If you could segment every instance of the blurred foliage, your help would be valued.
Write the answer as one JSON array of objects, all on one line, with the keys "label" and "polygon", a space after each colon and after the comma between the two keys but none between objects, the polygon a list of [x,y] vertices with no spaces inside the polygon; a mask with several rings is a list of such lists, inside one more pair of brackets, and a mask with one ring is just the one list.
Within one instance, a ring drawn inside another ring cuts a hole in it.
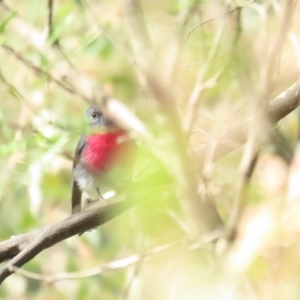
[{"label": "blurred foliage", "polygon": [[[196,157],[200,147],[225,129],[240,122],[250,115],[252,100],[257,96],[261,77],[261,65],[267,56],[268,46],[278,31],[278,20],[285,1],[256,1],[250,4],[244,1],[143,0],[142,8],[153,45],[157,65],[163,75],[170,52],[169,43],[177,33],[180,16],[187,10],[191,9],[183,39],[179,45],[181,56],[178,62],[178,71],[172,87],[181,120],[189,109],[188,102],[198,74],[205,66],[204,79],[209,79],[218,73],[222,73],[216,82],[201,94],[190,141],[191,153]],[[0,211],[1,217],[0,236],[1,240],[60,221],[70,215],[71,159],[79,136],[87,131],[83,113],[89,105],[77,95],[69,94],[45,77],[38,76],[11,54],[0,48]],[[48,284],[15,274],[6,280],[0,290],[0,299],[227,299],[248,299],[253,292],[260,299],[296,299],[300,297],[298,274],[300,249],[294,238],[282,243],[280,237],[261,251],[241,276],[247,278],[251,291],[246,288],[230,291],[230,278],[222,275],[212,261],[214,254],[209,247],[187,252],[181,245],[144,259],[139,264],[93,277]],[[7,44],[36,65],[49,72],[55,72],[58,66],[30,45],[28,39],[45,39],[80,70],[104,86],[106,91],[149,118],[148,110],[129,49],[128,37],[124,26],[120,1],[104,0],[58,0],[54,2],[52,35],[48,36],[48,1],[28,1],[6,0],[6,4],[16,12],[0,20],[0,45]],[[93,232],[69,239],[43,252],[25,266],[26,270],[46,275],[64,272],[79,272],[143,251],[165,243],[183,239],[187,236],[180,224],[181,216],[176,197],[171,193],[145,196],[145,204],[122,215]],[[287,165],[267,141],[254,176],[245,209],[250,215],[271,199],[276,203],[285,198]],[[205,180],[208,193],[213,199],[225,221],[230,215],[235,195],[242,151],[238,150],[218,162]],[[299,74],[299,5],[295,8],[289,42],[285,43],[281,54],[272,95],[275,96],[294,82]],[[295,111],[281,123],[280,129],[290,144],[295,145],[298,127],[297,113]],[[17,15],[42,35],[23,38],[8,26]],[[151,157],[141,153],[141,163],[151,161]],[[169,211],[175,211],[178,216],[175,220],[170,216]],[[215,47],[214,61],[207,61]],[[227,13],[239,6],[234,12]]]}]

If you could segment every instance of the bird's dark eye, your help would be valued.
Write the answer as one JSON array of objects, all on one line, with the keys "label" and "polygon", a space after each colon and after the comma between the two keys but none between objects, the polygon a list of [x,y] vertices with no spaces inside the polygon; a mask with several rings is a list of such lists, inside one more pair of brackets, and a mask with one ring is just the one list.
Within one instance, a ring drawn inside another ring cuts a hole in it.
[{"label": "bird's dark eye", "polygon": [[95,119],[97,117],[97,113],[95,112],[94,112],[90,115]]}]

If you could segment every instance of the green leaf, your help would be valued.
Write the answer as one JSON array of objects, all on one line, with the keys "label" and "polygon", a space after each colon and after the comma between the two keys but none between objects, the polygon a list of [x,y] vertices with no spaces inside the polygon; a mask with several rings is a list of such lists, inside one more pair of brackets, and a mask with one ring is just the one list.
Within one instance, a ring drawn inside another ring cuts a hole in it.
[{"label": "green leaf", "polygon": [[0,23],[0,33],[1,35],[4,31],[7,25],[10,21],[11,20],[16,16],[16,12],[11,12],[7,17],[5,20]]}]

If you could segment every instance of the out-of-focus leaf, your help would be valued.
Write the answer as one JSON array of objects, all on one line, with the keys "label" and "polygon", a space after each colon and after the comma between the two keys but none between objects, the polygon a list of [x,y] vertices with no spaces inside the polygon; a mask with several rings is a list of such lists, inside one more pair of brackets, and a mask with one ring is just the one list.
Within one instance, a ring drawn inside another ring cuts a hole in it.
[{"label": "out-of-focus leaf", "polygon": [[16,16],[16,12],[11,12],[0,24],[0,36],[4,31],[9,22]]}]

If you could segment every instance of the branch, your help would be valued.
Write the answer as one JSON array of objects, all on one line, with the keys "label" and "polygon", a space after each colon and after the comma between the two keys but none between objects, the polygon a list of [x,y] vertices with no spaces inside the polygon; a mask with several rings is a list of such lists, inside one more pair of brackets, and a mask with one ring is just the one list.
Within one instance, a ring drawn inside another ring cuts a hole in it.
[{"label": "branch", "polygon": [[75,280],[92,277],[93,276],[99,275],[105,272],[123,269],[131,266],[143,260],[148,257],[165,251],[177,246],[188,243],[189,241],[185,239],[185,240],[174,241],[164,245],[158,246],[152,249],[140,254],[134,254],[124,258],[118,259],[84,271],[68,273],[63,272],[52,275],[45,275],[27,271],[14,266],[10,267],[17,273],[29,278],[36,280],[43,281],[47,283],[52,283],[60,281],[69,280]]},{"label": "branch", "polygon": [[101,225],[109,221],[134,206],[135,201],[124,201],[118,202],[102,207],[99,204],[92,209],[85,210],[53,225],[47,226],[38,230],[10,238],[9,240],[0,243],[0,263],[13,257],[13,259],[0,270],[0,285],[13,271],[12,266],[16,267],[20,267],[32,259],[42,251],[70,237],[81,233],[85,231]]},{"label": "branch", "polygon": [[[205,163],[207,154],[213,145],[214,147],[214,153],[212,157],[212,161],[214,162],[220,159],[238,148],[246,142],[246,138],[249,125],[251,118],[240,124],[228,129],[215,140],[202,147],[199,151],[198,155],[199,161],[199,168],[202,169]],[[270,102],[267,112],[267,116],[271,123],[275,123],[279,121],[290,113],[297,108],[300,104],[300,80],[293,84],[293,85]]]},{"label": "branch", "polygon": [[48,38],[50,38],[52,36],[53,32],[53,1],[55,0],[48,0]]},{"label": "branch", "polygon": [[40,252],[70,237],[102,225],[131,208],[138,203],[144,205],[149,200],[145,200],[145,195],[151,195],[151,200],[160,196],[162,191],[166,193],[171,187],[168,175],[165,177],[157,176],[156,172],[139,181],[133,182],[127,186],[124,195],[117,195],[111,198],[105,207],[99,204],[73,215],[68,218],[57,223],[28,233],[13,237],[6,241],[0,243],[0,263],[11,258],[13,259],[0,270],[0,284],[11,274],[14,272],[14,267],[19,268],[32,259]]},{"label": "branch", "polygon": [[29,45],[33,48],[48,61],[53,63],[54,70],[51,74],[44,71],[40,68],[32,63],[21,54],[8,45],[2,48],[14,55],[17,59],[25,65],[32,71],[40,76],[46,76],[47,79],[52,81],[60,87],[72,94],[76,94],[86,101],[98,105],[104,113],[117,122],[123,127],[129,129],[134,132],[143,137],[149,137],[149,132],[145,126],[136,116],[133,112],[129,109],[119,100],[112,97],[106,93],[103,87],[74,67],[74,65],[67,62],[65,56],[61,57],[61,52],[51,46],[47,41],[46,35],[37,30],[27,23],[13,10],[4,2],[0,0],[0,19],[5,19],[13,15],[14,17],[8,22],[7,27]]},{"label": "branch", "polygon": [[[188,222],[189,231],[191,236],[199,236],[208,231],[223,227],[223,222],[213,202],[206,199],[199,201],[198,182],[194,172],[192,160],[187,151],[188,147],[185,131],[183,132],[176,104],[175,98],[172,92],[172,85],[168,86],[165,82],[160,70],[155,62],[155,54],[147,37],[147,27],[140,7],[139,0],[122,0],[122,10],[128,35],[136,62],[136,67],[137,74],[148,100],[156,103],[155,124],[156,128],[153,130],[158,133],[153,144],[148,143],[153,154],[162,164],[171,176],[175,179],[177,186],[178,200]],[[164,130],[160,130],[160,126],[164,126]]]},{"label": "branch", "polygon": [[238,11],[242,9],[252,3],[256,1],[255,0],[251,0],[245,4],[240,6],[236,6],[228,11],[225,12],[219,15],[213,17],[206,20],[205,20],[199,24],[198,24],[189,30],[185,38],[184,45],[186,44],[191,34],[198,28],[208,23],[226,16]]}]

